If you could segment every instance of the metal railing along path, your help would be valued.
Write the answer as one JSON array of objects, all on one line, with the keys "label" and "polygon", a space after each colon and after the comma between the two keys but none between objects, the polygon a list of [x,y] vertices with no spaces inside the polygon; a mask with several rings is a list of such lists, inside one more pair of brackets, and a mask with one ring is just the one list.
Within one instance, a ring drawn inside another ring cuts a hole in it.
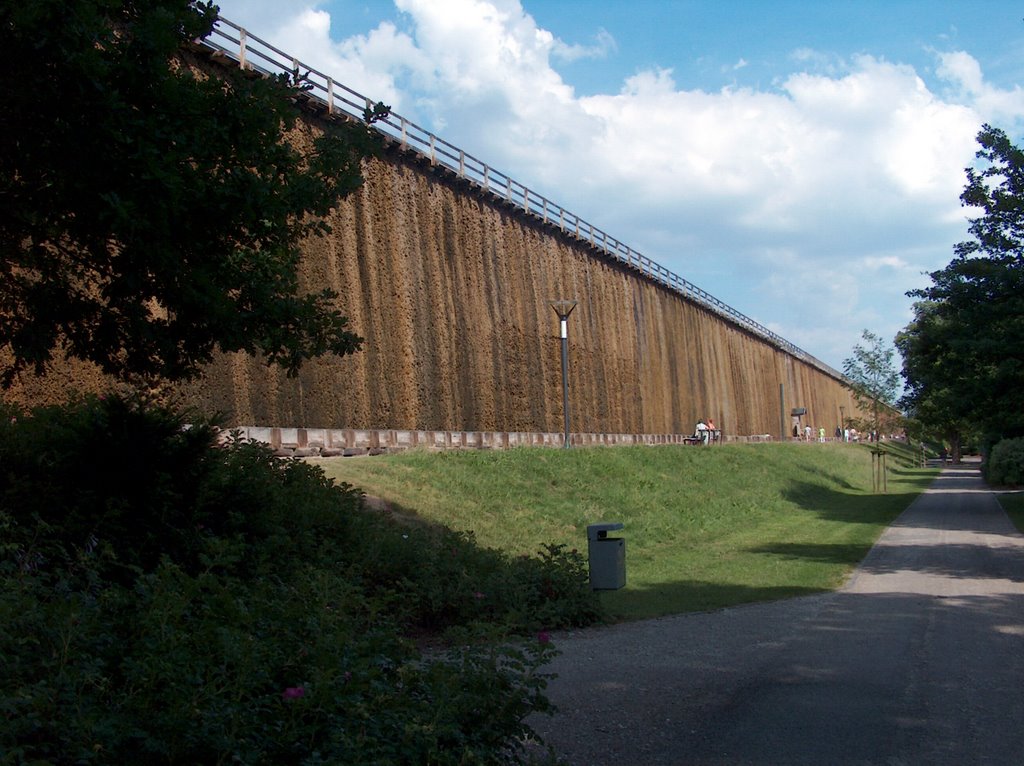
[{"label": "metal railing along path", "polygon": [[[509,204],[582,241],[616,261],[641,273],[652,280],[709,310],[840,381],[846,380],[844,375],[699,287],[643,255],[528,187],[409,120],[393,112],[373,125],[378,131],[426,158],[432,164],[446,168],[487,194]],[[372,109],[375,102],[255,36],[230,20],[219,18],[212,32],[201,44],[236,61],[240,67],[271,75],[298,73],[305,79],[309,97],[319,102],[330,115],[336,113],[362,120],[365,109]]]}]

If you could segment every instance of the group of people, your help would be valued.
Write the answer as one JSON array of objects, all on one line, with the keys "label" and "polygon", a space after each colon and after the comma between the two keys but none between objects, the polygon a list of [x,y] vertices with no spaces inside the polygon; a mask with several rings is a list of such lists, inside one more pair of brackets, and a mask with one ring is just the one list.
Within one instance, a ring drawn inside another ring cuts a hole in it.
[{"label": "group of people", "polygon": [[[707,445],[720,440],[721,435],[712,418],[701,418],[696,425],[693,439],[703,445]],[[855,442],[860,441],[861,435],[855,429],[837,426],[834,433],[834,441]],[[794,423],[793,428],[793,437],[798,440],[802,438],[809,442],[814,440],[815,432],[809,424],[804,427],[802,435],[798,425]],[[824,427],[819,427],[816,431],[817,441],[821,443],[826,442],[826,431]]]},{"label": "group of people", "polygon": [[719,437],[719,432],[711,418],[701,418],[698,422],[695,428],[695,437],[699,439],[701,443],[705,445],[709,444],[713,441],[717,441]]},{"label": "group of people", "polygon": [[[834,433],[834,441],[855,442],[860,441],[860,435],[854,428],[844,428],[837,426]],[[813,441],[815,433],[811,425],[807,424],[803,430],[803,441]],[[826,441],[826,431],[824,427],[817,428],[817,441],[823,443]],[[793,438],[798,439],[802,438],[798,425],[793,425]]]}]

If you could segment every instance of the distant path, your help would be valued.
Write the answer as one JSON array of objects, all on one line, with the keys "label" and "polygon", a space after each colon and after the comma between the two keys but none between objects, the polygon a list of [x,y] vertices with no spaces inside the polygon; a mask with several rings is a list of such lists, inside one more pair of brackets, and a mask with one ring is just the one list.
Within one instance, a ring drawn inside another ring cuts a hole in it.
[{"label": "distant path", "polygon": [[831,594],[577,632],[556,638],[563,655],[550,668],[561,676],[549,686],[549,696],[561,711],[554,719],[539,717],[530,722],[570,763],[580,766],[664,764],[848,764],[890,766],[1024,763],[1024,542],[972,467],[947,468],[883,535],[843,590]]}]

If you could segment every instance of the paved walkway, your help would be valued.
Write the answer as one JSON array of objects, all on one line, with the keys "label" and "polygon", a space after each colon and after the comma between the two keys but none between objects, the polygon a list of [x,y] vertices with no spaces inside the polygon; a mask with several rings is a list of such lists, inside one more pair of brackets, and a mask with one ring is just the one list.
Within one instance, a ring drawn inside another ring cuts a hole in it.
[{"label": "paved walkway", "polygon": [[1024,763],[1024,543],[973,468],[947,468],[883,535],[844,589],[838,592],[778,602],[582,631],[556,639],[563,653],[550,669],[560,674],[547,691],[561,712],[552,719],[540,717],[530,722],[570,763],[580,766],[668,764],[848,764],[890,766]]}]

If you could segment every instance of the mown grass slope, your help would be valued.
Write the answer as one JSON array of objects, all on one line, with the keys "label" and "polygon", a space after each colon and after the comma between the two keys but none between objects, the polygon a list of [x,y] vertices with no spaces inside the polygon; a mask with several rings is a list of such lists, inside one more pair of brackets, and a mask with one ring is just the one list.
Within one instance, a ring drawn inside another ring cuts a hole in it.
[{"label": "mown grass slope", "polygon": [[329,477],[353,484],[391,504],[396,510],[458,530],[471,531],[481,545],[519,553],[535,553],[542,544],[555,543],[587,550],[586,526],[598,522],[623,522],[626,541],[627,588],[601,595],[606,609],[617,618],[640,618],[799,595],[838,587],[882,531],[930,483],[936,472],[919,467],[917,454],[898,444],[886,444],[887,493],[872,492],[872,457],[869,445],[815,444],[728,445],[714,448],[659,447],[432,452],[416,451],[395,455],[318,461]]}]

